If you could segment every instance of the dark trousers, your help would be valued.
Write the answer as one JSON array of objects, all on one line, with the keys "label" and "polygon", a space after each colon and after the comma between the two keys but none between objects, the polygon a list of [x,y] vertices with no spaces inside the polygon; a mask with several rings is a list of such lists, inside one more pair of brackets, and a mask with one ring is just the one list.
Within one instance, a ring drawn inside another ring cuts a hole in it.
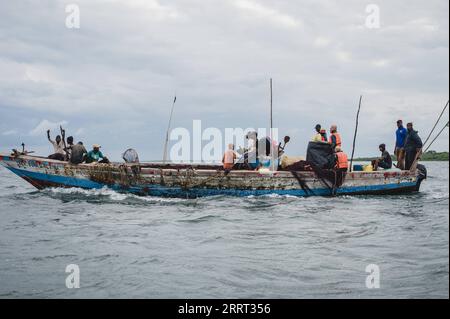
[{"label": "dark trousers", "polygon": [[379,163],[378,161],[378,167],[380,167],[384,169],[391,169],[392,167],[392,163],[389,163],[384,161],[380,161]]},{"label": "dark trousers", "polygon": [[416,150],[409,150],[411,151],[406,151],[405,164],[405,170],[410,170],[416,158],[417,153]]},{"label": "dark trousers", "polygon": [[343,185],[348,169],[346,168],[339,168],[336,172],[336,186],[339,187]]}]

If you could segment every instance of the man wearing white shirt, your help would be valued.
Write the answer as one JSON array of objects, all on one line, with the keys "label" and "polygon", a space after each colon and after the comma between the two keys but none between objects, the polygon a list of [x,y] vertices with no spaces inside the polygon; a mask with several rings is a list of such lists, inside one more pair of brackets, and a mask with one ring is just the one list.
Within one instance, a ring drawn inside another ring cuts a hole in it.
[{"label": "man wearing white shirt", "polygon": [[54,149],[54,154],[53,154],[47,157],[51,159],[63,161],[65,160],[66,153],[64,149],[64,143],[63,143],[60,135],[56,136],[55,141],[51,140],[50,134],[50,130],[47,130],[47,135],[49,142],[53,145]]}]

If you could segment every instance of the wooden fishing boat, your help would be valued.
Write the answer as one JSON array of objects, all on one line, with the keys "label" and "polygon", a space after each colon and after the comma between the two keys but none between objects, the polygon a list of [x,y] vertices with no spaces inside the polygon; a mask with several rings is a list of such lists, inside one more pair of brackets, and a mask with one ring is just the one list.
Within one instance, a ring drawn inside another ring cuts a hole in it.
[{"label": "wooden fishing boat", "polygon": [[206,196],[224,195],[237,196],[255,196],[271,194],[301,196],[362,195],[410,193],[419,191],[421,183],[426,177],[426,168],[420,164],[416,171],[398,171],[352,172],[346,173],[343,180],[339,185],[331,183],[313,171],[264,171],[236,170],[226,172],[218,165],[193,165],[150,163],[130,164],[113,163],[109,164],[85,164],[73,165],[68,163],[35,156],[17,154],[13,155],[0,155],[0,164],[39,189],[54,187],[97,189],[107,187],[113,190],[141,195],[192,198]]}]

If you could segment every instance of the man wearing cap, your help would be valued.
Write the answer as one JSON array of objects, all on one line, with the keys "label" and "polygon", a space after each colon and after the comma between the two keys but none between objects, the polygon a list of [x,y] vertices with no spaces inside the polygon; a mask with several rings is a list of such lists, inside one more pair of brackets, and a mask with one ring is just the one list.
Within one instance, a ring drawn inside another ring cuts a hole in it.
[{"label": "man wearing cap", "polygon": [[396,144],[394,152],[397,158],[397,168],[404,170],[405,168],[405,146],[406,138],[408,134],[407,130],[404,128],[402,119],[397,121],[397,126],[398,128],[396,132]]},{"label": "man wearing cap", "polygon": [[[93,150],[89,151],[86,157],[86,163],[91,163],[95,162],[102,163],[109,163],[109,160],[104,156],[100,150],[101,146],[97,144],[94,144],[93,146]],[[101,161],[100,159],[101,157]]]}]

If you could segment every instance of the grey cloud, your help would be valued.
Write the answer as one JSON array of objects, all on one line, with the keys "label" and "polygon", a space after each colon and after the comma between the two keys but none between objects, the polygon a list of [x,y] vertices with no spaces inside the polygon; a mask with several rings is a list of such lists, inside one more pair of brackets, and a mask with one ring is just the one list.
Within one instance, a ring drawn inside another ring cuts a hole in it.
[{"label": "grey cloud", "polygon": [[[376,153],[378,142],[392,143],[397,117],[414,120],[424,135],[431,126],[438,112],[448,98],[448,1],[378,1],[381,11],[381,29],[372,30],[364,27],[366,3],[355,0],[340,1],[322,0],[293,1],[243,0],[214,1],[194,0],[162,1],[95,1],[77,0],[81,10],[81,29],[71,30],[64,27],[66,1],[3,1],[0,5],[0,74],[1,105],[16,114],[15,122],[24,126],[14,127],[2,122],[1,129],[28,132],[44,119],[56,122],[67,120],[75,131],[83,127],[86,136],[118,152],[133,142],[150,158],[159,158],[171,100],[176,89],[178,98],[174,125],[190,127],[192,119],[202,119],[208,126],[225,127],[267,127],[268,79],[273,76],[275,83],[275,121],[281,132],[293,134],[292,153],[303,153],[314,125],[319,122],[328,127],[332,123],[338,123],[347,141],[351,139],[358,95],[364,94],[362,125],[357,153],[364,155]],[[34,115],[33,124],[20,118],[24,110]],[[11,137],[0,136],[0,145],[10,145]],[[440,140],[436,147],[448,149],[448,141]]]}]

